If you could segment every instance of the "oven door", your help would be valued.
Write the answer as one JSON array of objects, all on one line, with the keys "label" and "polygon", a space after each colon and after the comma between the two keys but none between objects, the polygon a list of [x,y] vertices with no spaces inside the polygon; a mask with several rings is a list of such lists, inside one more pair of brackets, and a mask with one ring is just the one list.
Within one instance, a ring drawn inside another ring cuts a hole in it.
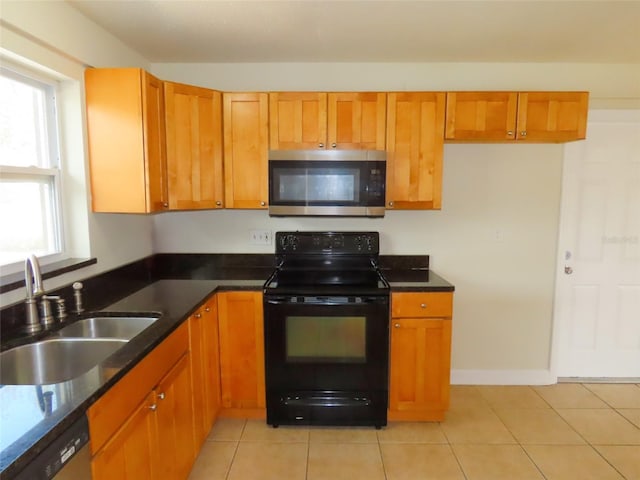
[{"label": "oven door", "polygon": [[351,425],[386,425],[386,412],[388,401],[389,312],[389,296],[338,297],[334,296],[287,296],[265,295],[264,305],[265,325],[265,365],[267,400],[267,422],[272,425],[285,424]]}]

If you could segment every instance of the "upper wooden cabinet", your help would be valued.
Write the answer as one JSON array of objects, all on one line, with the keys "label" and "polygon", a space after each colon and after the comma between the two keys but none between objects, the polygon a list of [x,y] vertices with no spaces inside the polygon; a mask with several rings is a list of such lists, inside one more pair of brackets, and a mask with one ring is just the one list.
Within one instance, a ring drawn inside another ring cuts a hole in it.
[{"label": "upper wooden cabinet", "polygon": [[351,92],[343,93],[328,93],[328,127],[327,138],[328,148],[385,150],[386,101],[386,93],[369,92],[363,93]]},{"label": "upper wooden cabinet", "polygon": [[228,93],[224,92],[223,98],[224,164],[225,190],[225,203],[227,208],[238,208],[253,209],[268,208],[268,122],[268,93]]},{"label": "upper wooden cabinet", "polygon": [[338,93],[306,92],[271,92],[269,96],[269,108],[270,148],[274,150],[281,149],[368,149],[385,150],[386,94],[373,92],[367,93],[350,92]]},{"label": "upper wooden cabinet", "polygon": [[586,138],[586,126],[588,107],[588,92],[447,92],[447,99],[445,139],[456,141],[498,141],[563,142],[577,140]]},{"label": "upper wooden cabinet", "polygon": [[310,149],[325,148],[327,135],[327,94],[319,92],[271,92],[269,96],[269,118],[270,148],[274,150],[293,149]]},{"label": "upper wooden cabinet", "polygon": [[221,92],[172,82],[164,82],[168,191],[169,209],[206,209],[223,208],[223,196],[222,121]]},{"label": "upper wooden cabinet", "polygon": [[160,211],[168,207],[165,139],[164,98],[162,82],[147,72],[137,68],[119,68],[115,69],[86,69],[85,74],[86,106],[93,212],[132,213],[146,213]]},{"label": "upper wooden cabinet", "polygon": [[387,120],[387,209],[441,209],[441,196],[445,99],[445,93],[423,92],[388,93]]}]

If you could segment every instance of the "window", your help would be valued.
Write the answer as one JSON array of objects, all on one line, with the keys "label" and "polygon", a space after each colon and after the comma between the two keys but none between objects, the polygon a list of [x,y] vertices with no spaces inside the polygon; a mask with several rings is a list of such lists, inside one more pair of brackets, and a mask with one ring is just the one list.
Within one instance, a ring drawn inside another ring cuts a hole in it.
[{"label": "window", "polygon": [[0,223],[2,230],[0,237],[0,266],[21,262],[31,253],[44,257],[61,253],[63,249],[63,241],[60,202],[60,175],[55,103],[55,82],[49,83],[0,67]]}]

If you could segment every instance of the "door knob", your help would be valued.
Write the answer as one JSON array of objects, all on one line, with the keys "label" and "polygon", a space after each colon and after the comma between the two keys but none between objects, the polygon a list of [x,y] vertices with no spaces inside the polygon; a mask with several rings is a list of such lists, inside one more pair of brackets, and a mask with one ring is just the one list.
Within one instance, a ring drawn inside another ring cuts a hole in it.
[{"label": "door knob", "polygon": [[572,267],[568,266],[565,266],[564,269],[564,273],[568,275],[570,275],[574,272],[573,271]]}]

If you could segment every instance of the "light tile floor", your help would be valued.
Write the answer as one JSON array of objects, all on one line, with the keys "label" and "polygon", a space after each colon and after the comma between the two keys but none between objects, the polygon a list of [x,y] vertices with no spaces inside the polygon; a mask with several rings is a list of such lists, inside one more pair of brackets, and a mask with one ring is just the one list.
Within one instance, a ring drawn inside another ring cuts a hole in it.
[{"label": "light tile floor", "polygon": [[615,479],[640,480],[640,384],[561,384],[539,387],[517,386],[453,386],[451,392],[451,408],[444,423],[392,423],[380,430],[369,428],[280,427],[274,430],[262,421],[221,418],[216,422],[194,466],[189,480],[431,480],[602,480]]}]

